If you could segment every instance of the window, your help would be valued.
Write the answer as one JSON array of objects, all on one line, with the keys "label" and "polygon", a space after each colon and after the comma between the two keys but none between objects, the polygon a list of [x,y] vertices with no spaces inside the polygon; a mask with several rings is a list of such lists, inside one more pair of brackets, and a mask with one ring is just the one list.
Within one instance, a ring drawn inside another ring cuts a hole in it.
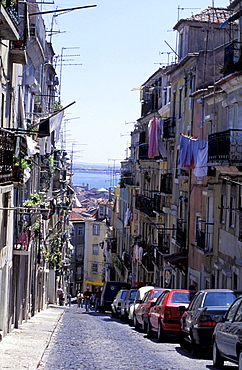
[{"label": "window", "polygon": [[220,214],[220,222],[224,224],[225,222],[225,215],[226,199],[226,195],[223,195],[222,193],[221,197]]},{"label": "window", "polygon": [[104,206],[99,206],[99,212],[100,216],[104,216]]},{"label": "window", "polygon": [[93,262],[92,265],[91,269],[91,273],[98,273],[98,263]]},{"label": "window", "polygon": [[235,226],[235,217],[236,199],[236,188],[235,186],[231,186],[230,206],[229,213],[229,226],[230,228],[234,228]]},{"label": "window", "polygon": [[94,255],[98,255],[99,253],[99,248],[98,244],[92,244],[92,254]]},{"label": "window", "polygon": [[228,312],[226,316],[226,320],[224,321],[227,321],[232,322],[232,321],[234,317],[238,307],[241,302],[241,300],[239,300],[235,302],[231,307]]},{"label": "window", "polygon": [[78,226],[77,233],[78,236],[83,236],[84,234],[84,227],[82,226]]},{"label": "window", "polygon": [[178,113],[180,119],[182,115],[182,88],[180,88],[179,93],[179,112]]},{"label": "window", "polygon": [[93,227],[93,235],[100,235],[100,225],[96,224],[94,224]]}]

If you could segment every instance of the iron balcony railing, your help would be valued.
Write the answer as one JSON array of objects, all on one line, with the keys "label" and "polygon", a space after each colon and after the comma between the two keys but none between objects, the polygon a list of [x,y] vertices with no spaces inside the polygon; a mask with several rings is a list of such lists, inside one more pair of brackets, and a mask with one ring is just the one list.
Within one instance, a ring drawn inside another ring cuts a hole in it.
[{"label": "iron balcony railing", "polygon": [[9,134],[1,133],[0,136],[0,183],[2,184],[7,183],[12,181],[13,167],[14,146],[14,136]]},{"label": "iron balcony railing", "polygon": [[143,144],[139,144],[139,159],[148,159],[148,147],[149,147],[148,143],[141,143]]},{"label": "iron balcony railing", "polygon": [[135,205],[136,209],[144,213],[150,217],[155,217],[155,213],[153,212],[154,208],[154,199],[144,196],[140,194],[137,194],[136,197],[135,201]]},{"label": "iron balcony railing", "polygon": [[0,5],[3,5],[11,19],[15,25],[16,27],[19,23],[18,5],[18,0],[0,0]]},{"label": "iron balcony railing", "polygon": [[174,117],[171,117],[164,119],[163,124],[163,137],[166,139],[175,138],[175,132],[176,124],[175,119]]},{"label": "iron balcony railing", "polygon": [[182,248],[185,248],[186,246],[186,229],[185,227],[186,223],[182,220],[177,220],[177,224],[176,239],[177,244]]},{"label": "iron balcony railing", "polygon": [[168,194],[172,194],[172,174],[170,173],[165,174],[161,175],[161,181],[160,188],[162,193]]},{"label": "iron balcony railing", "polygon": [[236,164],[235,163],[241,164],[242,160],[242,130],[233,129],[229,129],[229,130],[208,135],[208,160],[209,164],[220,163]]},{"label": "iron balcony railing", "polygon": [[225,76],[226,76],[237,71],[241,71],[242,69],[241,50],[241,43],[236,41],[232,41],[230,44],[225,47],[224,58],[224,65],[222,71],[224,75]]}]

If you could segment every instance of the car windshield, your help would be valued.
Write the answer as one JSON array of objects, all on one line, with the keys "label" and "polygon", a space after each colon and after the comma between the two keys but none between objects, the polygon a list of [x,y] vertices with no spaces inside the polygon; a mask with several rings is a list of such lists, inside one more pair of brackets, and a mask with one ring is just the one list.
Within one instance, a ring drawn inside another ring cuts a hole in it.
[{"label": "car windshield", "polygon": [[190,296],[190,292],[173,292],[171,299],[171,303],[190,303],[191,298]]},{"label": "car windshield", "polygon": [[230,306],[236,298],[235,294],[231,292],[210,292],[206,294],[206,295],[204,303],[204,306]]}]

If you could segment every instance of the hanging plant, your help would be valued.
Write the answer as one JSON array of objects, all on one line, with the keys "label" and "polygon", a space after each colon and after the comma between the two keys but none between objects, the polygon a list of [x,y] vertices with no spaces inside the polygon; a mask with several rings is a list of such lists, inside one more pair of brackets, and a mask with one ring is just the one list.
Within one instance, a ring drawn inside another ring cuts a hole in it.
[{"label": "hanging plant", "polygon": [[41,197],[40,195],[36,193],[32,193],[31,195],[30,193],[30,199],[25,201],[23,204],[24,207],[32,207],[36,205],[37,204],[41,203]]}]

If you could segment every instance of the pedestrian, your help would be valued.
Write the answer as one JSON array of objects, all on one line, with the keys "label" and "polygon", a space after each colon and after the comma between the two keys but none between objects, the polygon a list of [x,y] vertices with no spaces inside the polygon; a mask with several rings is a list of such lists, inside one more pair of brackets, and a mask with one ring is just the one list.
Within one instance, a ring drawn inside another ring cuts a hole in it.
[{"label": "pedestrian", "polygon": [[59,286],[57,290],[58,301],[60,306],[64,305],[63,304],[64,298],[64,294],[63,289]]},{"label": "pedestrian", "polygon": [[85,300],[85,306],[86,312],[89,312],[90,308],[90,301],[92,294],[89,288],[90,287],[87,287],[83,294],[83,296]]},{"label": "pedestrian", "polygon": [[100,300],[102,291],[101,293],[101,290],[99,286],[96,291],[95,297],[96,295],[95,302],[95,311],[96,313],[99,308]]},{"label": "pedestrian", "polygon": [[77,306],[83,308],[83,293],[79,291],[77,293]]}]

